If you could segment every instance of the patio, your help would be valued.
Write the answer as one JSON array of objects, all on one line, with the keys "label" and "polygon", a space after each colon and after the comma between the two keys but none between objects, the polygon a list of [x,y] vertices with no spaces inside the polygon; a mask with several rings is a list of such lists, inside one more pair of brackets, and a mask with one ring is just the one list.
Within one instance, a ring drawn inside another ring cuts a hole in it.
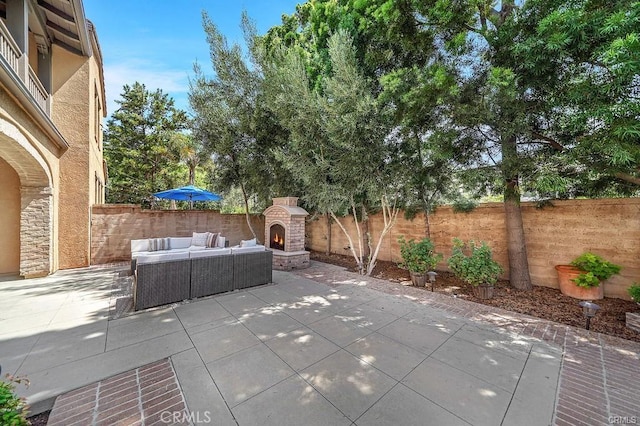
[{"label": "patio", "polygon": [[293,273],[274,271],[274,284],[117,318],[122,307],[115,300],[130,278],[123,275],[125,264],[60,272],[43,279],[0,282],[0,361],[3,371],[29,377],[30,388],[18,387],[37,413],[51,408],[55,396],[169,358],[188,412],[205,424],[259,424],[424,424],[427,418],[431,424],[605,424],[611,416],[638,416],[638,345],[619,339],[613,340],[574,329],[450,298],[420,294],[431,299],[420,299],[396,285],[351,274],[338,267],[314,262],[310,268]]}]

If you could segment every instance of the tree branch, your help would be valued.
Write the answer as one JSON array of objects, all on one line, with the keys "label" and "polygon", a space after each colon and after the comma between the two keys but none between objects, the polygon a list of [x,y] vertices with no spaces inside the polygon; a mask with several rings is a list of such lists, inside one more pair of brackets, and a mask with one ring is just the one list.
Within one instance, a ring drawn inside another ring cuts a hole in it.
[{"label": "tree branch", "polygon": [[560,143],[553,139],[536,132],[532,132],[532,137],[535,139],[539,139],[546,142],[552,146],[554,148],[559,151],[563,151],[564,150],[564,146],[560,144]]},{"label": "tree branch", "polygon": [[618,172],[614,173],[615,178],[616,177],[627,182],[635,184],[640,186],[640,178],[627,173],[621,172]]}]

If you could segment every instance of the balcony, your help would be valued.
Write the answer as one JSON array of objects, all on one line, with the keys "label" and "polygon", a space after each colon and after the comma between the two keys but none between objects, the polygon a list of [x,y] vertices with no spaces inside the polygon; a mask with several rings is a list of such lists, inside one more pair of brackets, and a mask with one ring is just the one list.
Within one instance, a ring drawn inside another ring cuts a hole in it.
[{"label": "balcony", "polygon": [[0,19],[0,63],[5,70],[13,79],[17,83],[22,85],[31,96],[31,101],[36,105],[49,117],[51,112],[51,97],[28,62],[28,56],[22,53],[10,33],[5,24]]}]

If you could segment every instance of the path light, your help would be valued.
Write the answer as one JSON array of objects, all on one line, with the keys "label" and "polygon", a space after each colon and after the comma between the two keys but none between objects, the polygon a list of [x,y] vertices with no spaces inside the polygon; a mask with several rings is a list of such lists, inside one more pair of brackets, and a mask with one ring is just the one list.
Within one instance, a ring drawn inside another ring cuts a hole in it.
[{"label": "path light", "polygon": [[583,308],[583,314],[586,319],[586,329],[589,330],[590,328],[590,322],[591,318],[595,316],[597,312],[600,308],[600,306],[594,303],[587,301],[583,301],[578,304]]},{"label": "path light", "polygon": [[433,271],[432,271],[427,272],[427,273],[429,281],[431,284],[431,291],[434,291],[434,284],[436,280],[437,273]]}]

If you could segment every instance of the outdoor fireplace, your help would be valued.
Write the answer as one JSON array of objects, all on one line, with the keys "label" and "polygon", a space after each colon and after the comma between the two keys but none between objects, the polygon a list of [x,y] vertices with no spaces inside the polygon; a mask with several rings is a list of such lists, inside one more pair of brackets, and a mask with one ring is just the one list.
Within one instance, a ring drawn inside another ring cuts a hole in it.
[{"label": "outdoor fireplace", "polygon": [[263,214],[265,218],[265,245],[269,246],[273,252],[273,268],[280,270],[302,269],[309,266],[309,252],[305,250],[305,221],[308,214],[305,210],[297,206],[298,197],[273,198],[273,205],[267,208]]}]

